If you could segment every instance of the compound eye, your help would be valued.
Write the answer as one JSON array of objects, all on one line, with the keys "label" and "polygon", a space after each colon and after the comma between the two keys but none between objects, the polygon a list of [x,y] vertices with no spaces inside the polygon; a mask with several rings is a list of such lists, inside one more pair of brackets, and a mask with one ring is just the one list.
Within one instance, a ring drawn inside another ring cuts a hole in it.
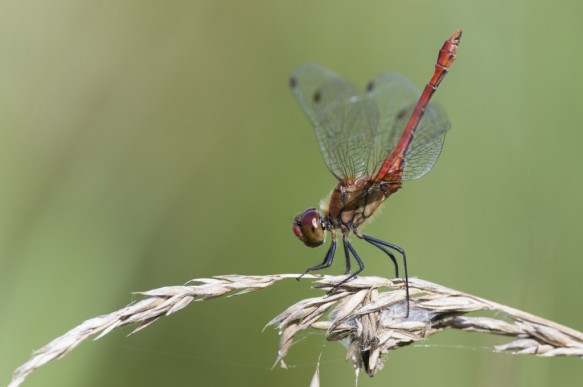
[{"label": "compound eye", "polygon": [[320,215],[316,209],[312,208],[305,211],[300,215],[297,216],[294,223],[293,230],[296,236],[306,245],[310,247],[316,247],[321,245],[325,239],[325,233],[321,222]]}]

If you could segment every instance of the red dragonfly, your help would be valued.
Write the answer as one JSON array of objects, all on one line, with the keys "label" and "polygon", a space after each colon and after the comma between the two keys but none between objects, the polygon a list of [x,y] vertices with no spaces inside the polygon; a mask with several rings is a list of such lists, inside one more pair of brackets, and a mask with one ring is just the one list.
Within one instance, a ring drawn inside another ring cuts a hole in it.
[{"label": "red dragonfly", "polygon": [[362,233],[358,229],[379,207],[389,196],[401,188],[403,181],[417,179],[429,172],[439,157],[446,133],[450,126],[445,112],[438,107],[428,103],[454,61],[462,34],[459,28],[444,44],[439,53],[433,76],[421,94],[411,82],[397,73],[389,72],[378,75],[367,85],[365,92],[360,91],[331,71],[320,65],[311,63],[299,66],[289,79],[292,92],[313,126],[325,164],[339,182],[326,201],[322,203],[320,212],[312,207],[295,217],[293,227],[294,234],[307,246],[316,247],[324,244],[326,231],[331,232],[332,242],[321,264],[307,268],[304,274],[331,266],[336,250],[336,229],[341,230],[346,262],[346,274],[350,274],[350,254],[355,258],[359,268],[338,284],[332,290],[352,279],[364,269],[364,264],[348,239],[351,232],[386,253],[393,262],[398,277],[398,264],[392,249],[402,256],[405,275],[407,310],[407,317],[409,312],[409,293],[406,255],[403,248]]}]

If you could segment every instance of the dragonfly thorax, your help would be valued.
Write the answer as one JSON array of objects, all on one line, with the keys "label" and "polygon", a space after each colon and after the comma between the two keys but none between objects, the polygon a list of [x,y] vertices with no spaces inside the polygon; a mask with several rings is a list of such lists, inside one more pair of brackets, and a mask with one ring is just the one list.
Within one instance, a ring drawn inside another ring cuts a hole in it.
[{"label": "dragonfly thorax", "polygon": [[395,182],[375,181],[369,178],[365,178],[360,180],[353,184],[342,181],[333,189],[327,201],[323,204],[322,211],[329,223],[325,223],[325,229],[342,229],[343,233],[356,229],[372,216],[385,200],[389,196],[397,191],[401,187],[401,182]]}]

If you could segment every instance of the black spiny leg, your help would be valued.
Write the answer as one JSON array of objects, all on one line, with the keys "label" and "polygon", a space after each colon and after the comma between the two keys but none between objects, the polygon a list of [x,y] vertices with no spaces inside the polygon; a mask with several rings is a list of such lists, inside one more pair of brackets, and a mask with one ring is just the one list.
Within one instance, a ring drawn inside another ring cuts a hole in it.
[{"label": "black spiny leg", "polygon": [[380,249],[389,256],[394,265],[395,271],[395,278],[399,278],[399,269],[397,261],[395,255],[389,250],[382,245],[374,243],[375,242],[367,241],[372,244],[376,247]]},{"label": "black spiny leg", "polygon": [[350,257],[349,251],[346,246],[346,243],[344,243],[344,249],[346,264],[346,270],[344,274],[346,275],[349,274],[351,268]]},{"label": "black spiny leg", "polygon": [[344,284],[359,274],[364,269],[364,265],[358,254],[350,243],[347,238],[343,238],[343,243],[346,257],[348,263],[349,257],[349,252],[353,255],[356,261],[360,268],[343,280],[337,284],[332,287],[328,292],[329,294],[335,290],[340,286]]},{"label": "black spiny leg", "polygon": [[298,281],[307,273],[312,271],[319,270],[330,267],[333,261],[335,253],[336,247],[336,240],[334,237],[330,246],[322,263],[318,265],[313,266],[306,269],[304,273],[297,278]]},{"label": "black spiny leg", "polygon": [[380,249],[388,255],[391,259],[397,268],[396,260],[394,255],[389,252],[385,247],[385,246],[394,250],[401,254],[403,258],[403,264],[405,276],[405,286],[406,294],[407,308],[406,317],[409,317],[409,290],[408,275],[406,255],[404,249],[397,245],[375,238],[365,234],[358,235],[376,247]]}]

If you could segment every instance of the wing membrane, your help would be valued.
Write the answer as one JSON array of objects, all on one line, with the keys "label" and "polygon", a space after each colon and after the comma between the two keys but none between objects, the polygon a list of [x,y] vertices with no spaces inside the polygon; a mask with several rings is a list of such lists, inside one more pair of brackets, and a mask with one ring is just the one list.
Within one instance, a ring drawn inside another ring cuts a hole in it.
[{"label": "wing membrane", "polygon": [[[376,76],[369,84],[366,90],[380,112],[378,129],[375,135],[370,154],[369,173],[376,173],[384,161],[391,153],[397,144],[405,128],[421,94],[419,90],[407,79],[398,73],[388,72]],[[443,145],[445,134],[450,127],[447,116],[443,110],[430,103],[426,108],[425,113],[421,120],[405,154],[405,166],[401,180],[412,180],[423,176],[432,168],[439,156]]]},{"label": "wing membrane", "polygon": [[[378,75],[368,84],[366,94],[360,91],[333,72],[318,64],[310,63],[299,66],[289,79],[293,94],[312,124],[317,138],[321,153],[328,168],[339,180],[353,180],[368,174],[376,174],[384,161],[391,153],[399,141],[421,94],[419,90],[406,78],[396,72],[389,72]],[[445,135],[450,126],[446,113],[436,105],[428,104],[405,154],[405,163],[401,180],[412,180],[423,176],[431,169],[439,157],[443,144]]]},{"label": "wing membrane", "polygon": [[411,180],[419,178],[423,176],[429,172],[438,159],[442,149],[446,133],[451,127],[450,123],[444,110],[436,104],[429,104],[422,119],[414,135],[414,138],[405,155],[406,161],[402,180]]},{"label": "wing membrane", "polygon": [[293,94],[312,124],[316,135],[323,158],[330,171],[340,180],[345,179],[354,180],[366,174],[371,151],[378,125],[378,110],[370,97],[357,89],[333,72],[318,64],[309,63],[300,66],[293,72],[290,82]]}]

